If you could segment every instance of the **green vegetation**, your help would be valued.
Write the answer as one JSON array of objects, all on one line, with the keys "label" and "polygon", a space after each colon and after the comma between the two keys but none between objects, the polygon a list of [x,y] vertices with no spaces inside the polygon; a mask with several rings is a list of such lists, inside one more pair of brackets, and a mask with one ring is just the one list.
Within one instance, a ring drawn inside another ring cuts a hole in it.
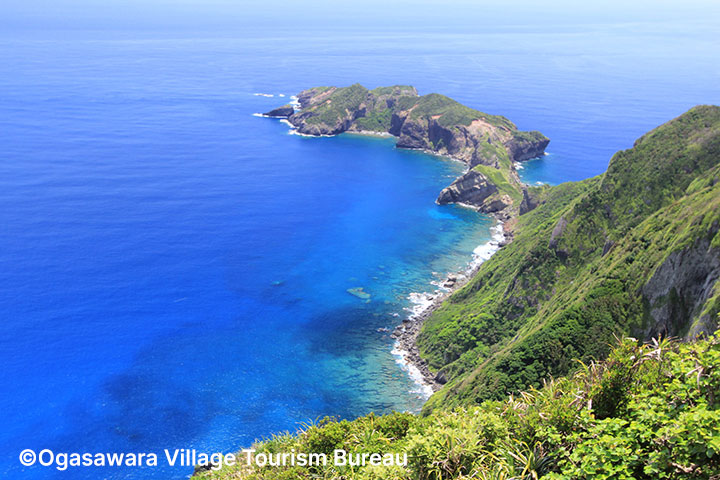
[{"label": "green vegetation", "polygon": [[[425,418],[399,412],[383,416],[370,415],[351,421],[323,420],[315,425],[308,425],[295,434],[286,433],[256,444],[254,448],[261,453],[326,453],[329,459],[327,466],[258,467],[245,465],[226,467],[217,472],[203,471],[196,474],[199,478],[216,479],[292,480],[297,479],[396,480],[491,479],[495,480],[526,479],[640,479],[718,478],[720,469],[720,340],[712,338],[685,345],[664,340],[643,345],[631,338],[621,341],[604,363],[580,364],[574,376],[545,382],[543,388],[530,390],[500,401],[489,401],[479,406],[434,412]],[[332,460],[335,448],[350,452],[407,453],[408,466],[334,466]]]},{"label": "green vegetation", "polygon": [[[475,120],[484,120],[492,125],[505,127],[511,130],[516,130],[515,125],[504,117],[489,115],[466,106],[440,94],[430,94],[418,97],[413,87],[406,86],[379,87],[370,91],[358,83],[347,87],[337,88],[325,99],[309,108],[308,112],[313,113],[307,117],[307,123],[332,125],[365,107],[366,113],[359,116],[359,120],[371,125],[379,119],[387,117],[388,121],[380,121],[387,131],[390,125],[389,119],[394,111],[410,111],[411,118],[415,119],[436,117],[440,125],[447,127],[458,125],[468,126]],[[395,97],[397,101],[396,106],[390,107],[381,100],[387,97]],[[328,91],[328,87],[315,88],[315,95]],[[530,131],[526,135],[532,135]]]},{"label": "green vegetation", "polygon": [[545,137],[543,134],[537,131],[514,131],[513,134],[514,138],[521,141],[542,141]]},{"label": "green vegetation", "polygon": [[394,85],[396,86],[383,87],[379,87],[374,89],[369,92],[377,97],[386,96],[416,96],[417,93],[414,87],[406,85]]},{"label": "green vegetation", "polygon": [[437,94],[429,94],[418,98],[404,98],[401,107],[404,110],[411,110],[410,116],[414,119],[423,118],[438,117],[438,123],[443,126],[463,125],[468,126],[473,121],[481,118],[482,113],[465,106],[443,95]]},{"label": "green vegetation", "polygon": [[358,109],[362,103],[366,100],[368,94],[368,90],[360,84],[355,84],[348,87],[340,88],[331,93],[327,100],[312,109],[313,115],[309,116],[307,120],[308,124],[328,124],[332,125],[340,119],[344,119],[352,112]]},{"label": "green vegetation", "polygon": [[[643,136],[632,149],[615,154],[606,174],[588,180],[533,192],[540,206],[519,218],[514,241],[483,265],[476,277],[431,316],[418,339],[419,349],[432,368],[443,371],[450,383],[427,403],[425,411],[500,398],[529,386],[539,387],[543,378],[565,374],[574,368],[574,357],[586,362],[606,356],[612,335],[668,332],[681,335],[695,330],[694,325],[713,323],[718,309],[718,284],[706,299],[694,292],[698,266],[681,258],[718,258],[718,248],[720,221],[720,107],[699,107]],[[666,295],[650,279],[673,255],[670,265],[680,265],[668,281],[677,282]],[[668,313],[662,322],[657,311],[665,301]]]},{"label": "green vegetation", "polygon": [[499,116],[489,115],[461,104],[455,100],[440,94],[433,93],[419,97],[404,97],[399,100],[399,110],[411,110],[410,116],[414,119],[439,117],[436,119],[440,125],[446,127],[451,127],[457,125],[463,125],[468,126],[475,120],[484,120],[495,126],[503,126],[511,130],[516,130],[516,126],[505,117]]},{"label": "green vegetation", "polygon": [[484,165],[476,165],[473,169],[481,173],[486,177],[497,187],[501,194],[508,194],[513,200],[519,204],[522,200],[522,191],[518,181],[509,175],[507,170],[503,170]]},{"label": "green vegetation", "polygon": [[390,109],[382,109],[380,110],[375,110],[371,111],[365,116],[357,119],[355,123],[360,130],[380,132],[387,132],[390,128],[391,124],[392,112]]}]

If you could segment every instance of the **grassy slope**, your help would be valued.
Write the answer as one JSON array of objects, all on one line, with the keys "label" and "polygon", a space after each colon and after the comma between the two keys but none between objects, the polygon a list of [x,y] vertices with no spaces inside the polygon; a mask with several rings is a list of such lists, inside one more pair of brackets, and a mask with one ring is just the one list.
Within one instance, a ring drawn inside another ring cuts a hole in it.
[{"label": "grassy slope", "polygon": [[509,175],[509,169],[498,169],[490,166],[482,165],[477,165],[472,169],[481,173],[491,181],[498,189],[501,194],[507,194],[512,198],[516,205],[520,204],[522,200],[522,191],[521,186],[514,176]]},{"label": "grassy slope", "polygon": [[441,126],[450,127],[457,125],[469,126],[474,120],[482,119],[495,126],[503,126],[511,130],[516,130],[517,128],[511,121],[504,117],[500,116],[489,115],[479,111],[463,105],[456,101],[446,96],[439,94],[434,93],[418,97],[405,97],[399,104],[399,109],[404,110],[408,110],[413,109],[410,115],[412,119],[427,118],[439,115],[438,122]]},{"label": "grassy slope", "polygon": [[[356,111],[364,102],[368,107],[368,117],[383,117],[391,115],[394,110],[412,110],[411,115],[413,119],[440,116],[439,122],[442,126],[451,127],[457,125],[469,125],[473,120],[482,119],[493,125],[505,127],[516,132],[517,127],[505,117],[486,114],[463,105],[448,97],[438,94],[430,94],[419,97],[409,94],[415,90],[408,86],[379,87],[370,91],[358,83],[347,87],[338,88],[329,95],[327,99],[319,104],[307,110],[316,114],[308,119],[309,123],[324,123],[332,125],[346,116],[348,111]],[[397,105],[392,108],[381,102],[376,105],[374,101],[388,96],[396,96],[398,100]],[[518,132],[521,138],[536,138],[540,134],[536,132]]]},{"label": "grassy slope", "polygon": [[367,98],[368,90],[360,84],[355,84],[348,87],[340,88],[331,93],[328,100],[310,109],[315,115],[307,119],[308,123],[313,124],[326,124],[331,125],[335,124],[338,120],[346,117],[348,113],[358,109]]},{"label": "grassy slope", "polygon": [[[561,185],[538,193],[544,203],[519,219],[516,240],[484,264],[477,276],[430,318],[418,340],[421,352],[434,369],[442,369],[452,381],[428,402],[426,410],[497,398],[530,385],[538,386],[545,376],[566,374],[573,366],[572,358],[586,360],[605,357],[611,336],[643,328],[648,320],[639,290],[666,256],[709,234],[715,246],[720,240],[715,233],[720,217],[720,186],[716,182],[720,160],[720,107],[698,107],[640,138],[632,149],[615,154],[606,174],[581,182]],[[717,310],[717,297],[705,309]]]},{"label": "grassy slope", "polygon": [[[258,452],[271,453],[298,452],[327,454],[331,460],[325,467],[226,467],[217,472],[198,472],[197,477],[216,480],[242,478],[260,480],[333,479],[359,480],[522,479],[637,479],[713,478],[720,473],[720,367],[720,342],[712,338],[692,344],[661,342],[643,346],[630,339],[619,344],[606,362],[583,366],[571,377],[547,382],[543,388],[478,406],[435,412],[425,418],[398,413],[382,416],[371,415],[352,421],[335,422],[327,419],[293,434],[283,434],[255,445]],[[408,453],[408,466],[335,467],[331,464],[334,448],[351,452]]]}]

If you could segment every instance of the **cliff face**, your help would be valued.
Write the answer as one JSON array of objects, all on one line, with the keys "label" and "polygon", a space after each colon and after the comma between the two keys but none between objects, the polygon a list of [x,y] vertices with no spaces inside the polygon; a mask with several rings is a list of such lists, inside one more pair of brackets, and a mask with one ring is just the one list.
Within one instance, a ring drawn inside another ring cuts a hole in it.
[{"label": "cliff face", "polygon": [[[415,88],[408,86],[383,87],[371,90],[357,84],[346,88],[318,87],[303,91],[297,96],[301,109],[289,115],[288,119],[298,132],[307,135],[333,135],[349,131],[367,131],[392,134],[398,138],[396,147],[421,149],[460,160],[468,166],[469,172],[440,193],[438,203],[460,203],[473,206],[487,213],[500,213],[507,217],[518,213],[523,189],[513,163],[541,156],[550,140],[538,132],[520,132],[514,124],[504,117],[489,115],[465,106],[447,97],[437,94],[419,96]],[[474,170],[475,166],[485,166],[492,170]]]},{"label": "cliff face", "polygon": [[448,187],[442,190],[438,198],[438,203],[442,204],[457,203],[469,203],[475,205],[482,205],[485,200],[498,193],[498,188],[493,184],[483,175],[475,170],[470,170],[467,174],[463,175],[457,179]]},{"label": "cliff face", "polygon": [[[702,238],[686,248],[672,252],[656,269],[654,273],[642,289],[643,298],[648,306],[648,321],[642,336],[648,338],[660,336],[683,336],[690,339],[703,332],[712,332],[717,325],[717,318],[713,318],[711,314],[713,309],[709,301],[714,297],[720,296],[720,285],[717,281],[720,276],[720,248],[711,246],[708,238]],[[712,225],[709,234],[713,236],[718,233],[718,224]]]},{"label": "cliff face", "polygon": [[[476,276],[428,318],[417,340],[420,353],[432,369],[448,380],[448,384],[427,403],[426,410],[500,397],[531,385],[538,387],[543,377],[563,375],[573,368],[574,357],[584,362],[605,357],[614,335],[648,339],[658,335],[688,338],[717,329],[720,305],[720,107],[700,106],[642,136],[631,149],[615,153],[605,174],[585,181],[526,190],[520,199],[523,215],[518,216],[514,240],[481,266]],[[466,186],[466,190],[484,190],[480,182]]]},{"label": "cliff face", "polygon": [[544,155],[545,149],[549,143],[549,139],[538,132],[515,132],[512,138],[505,143],[506,148],[509,150],[511,159],[515,162],[520,162],[532,159]]},{"label": "cliff face", "polygon": [[509,179],[502,176],[499,169],[482,165],[477,165],[456,179],[452,184],[441,191],[437,200],[437,204],[449,204],[453,203],[476,206],[483,212],[495,214],[500,220],[509,220],[522,206],[522,194],[517,192],[524,188],[516,177],[511,175]]}]

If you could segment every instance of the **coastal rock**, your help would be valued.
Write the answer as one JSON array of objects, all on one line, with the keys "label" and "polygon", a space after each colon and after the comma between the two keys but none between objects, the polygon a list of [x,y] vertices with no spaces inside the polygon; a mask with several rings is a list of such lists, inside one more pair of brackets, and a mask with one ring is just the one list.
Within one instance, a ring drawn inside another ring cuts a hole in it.
[{"label": "coastal rock", "polygon": [[391,122],[393,127],[390,132],[398,136],[397,146],[401,148],[410,148],[421,149],[452,157],[465,163],[471,168],[477,165],[484,165],[499,169],[508,164],[510,154],[504,143],[512,141],[512,129],[515,125],[502,123],[494,125],[484,118],[469,118],[465,120],[465,124],[448,124],[444,118],[445,114],[416,117],[412,116],[413,110],[395,113]]},{"label": "coastal rock", "polygon": [[529,160],[544,155],[545,149],[549,143],[549,139],[537,131],[531,131],[529,132],[514,132],[512,138],[505,143],[511,158],[513,162],[520,162]]},{"label": "coastal rock", "polygon": [[282,118],[286,118],[294,114],[294,108],[290,104],[277,108],[265,113],[264,115],[269,117]]},{"label": "coastal rock", "polygon": [[437,199],[438,204],[460,203],[480,206],[489,198],[498,193],[498,189],[494,184],[489,181],[487,177],[478,171],[471,170],[455,180],[452,184],[441,191]]},{"label": "coastal rock", "polygon": [[513,205],[513,200],[508,194],[499,194],[501,195],[494,196],[484,202],[481,206],[481,210],[487,213],[499,213],[499,218],[503,221],[507,221],[510,217],[506,210]]}]

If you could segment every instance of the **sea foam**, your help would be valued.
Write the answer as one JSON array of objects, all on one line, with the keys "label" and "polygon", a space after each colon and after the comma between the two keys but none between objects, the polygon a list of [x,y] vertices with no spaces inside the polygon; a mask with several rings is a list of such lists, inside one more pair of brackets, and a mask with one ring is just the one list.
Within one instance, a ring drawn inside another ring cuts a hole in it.
[{"label": "sea foam", "polygon": [[416,394],[425,399],[429,398],[434,393],[432,387],[425,382],[422,374],[416,366],[406,361],[407,352],[401,348],[399,342],[396,342],[391,352],[401,369],[407,373],[416,386],[416,388],[409,390],[410,393]]},{"label": "sea foam", "polygon": [[[467,265],[464,271],[455,273],[459,279],[466,279],[476,271],[478,267],[500,249],[500,242],[504,239],[503,222],[499,222],[490,229],[491,236],[490,240],[476,247],[473,251],[472,259]],[[416,320],[422,315],[435,306],[439,295],[451,289],[443,286],[443,282],[430,282],[438,288],[431,292],[412,292],[407,299],[410,305],[403,309],[408,313],[408,317],[411,321]],[[416,385],[417,388],[410,391],[412,393],[417,393],[428,399],[433,392],[432,387],[426,382],[424,377],[418,368],[407,359],[410,353],[403,349],[400,342],[396,341],[391,352],[402,369],[406,372]]]}]

